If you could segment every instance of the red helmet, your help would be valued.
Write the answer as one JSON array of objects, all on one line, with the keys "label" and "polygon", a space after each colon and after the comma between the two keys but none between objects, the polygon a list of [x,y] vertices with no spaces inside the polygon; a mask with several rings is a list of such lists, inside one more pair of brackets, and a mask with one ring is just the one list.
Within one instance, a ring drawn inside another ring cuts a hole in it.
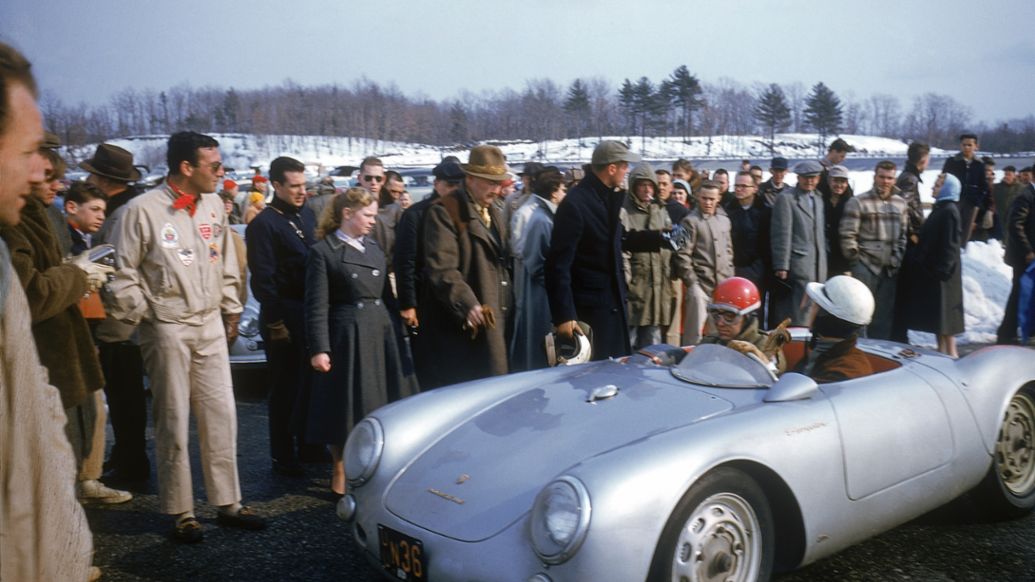
[{"label": "red helmet", "polygon": [[707,307],[711,309],[718,309],[735,312],[739,315],[749,314],[761,306],[760,294],[755,284],[746,278],[738,277],[731,277],[719,283],[714,290],[712,301]]}]

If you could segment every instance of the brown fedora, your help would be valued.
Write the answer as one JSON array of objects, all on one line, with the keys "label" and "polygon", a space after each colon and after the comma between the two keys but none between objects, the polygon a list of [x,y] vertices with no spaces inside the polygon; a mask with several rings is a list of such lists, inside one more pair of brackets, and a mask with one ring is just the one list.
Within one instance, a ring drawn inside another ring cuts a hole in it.
[{"label": "brown fedora", "polygon": [[138,169],[134,167],[132,154],[123,148],[109,144],[100,144],[97,149],[92,159],[80,163],[78,167],[91,173],[122,182],[132,182],[140,179],[141,175]]},{"label": "brown fedora", "polygon": [[469,157],[469,163],[460,165],[466,174],[492,181],[502,182],[508,179],[510,171],[506,164],[506,157],[498,147],[490,145],[480,145],[472,148]]}]

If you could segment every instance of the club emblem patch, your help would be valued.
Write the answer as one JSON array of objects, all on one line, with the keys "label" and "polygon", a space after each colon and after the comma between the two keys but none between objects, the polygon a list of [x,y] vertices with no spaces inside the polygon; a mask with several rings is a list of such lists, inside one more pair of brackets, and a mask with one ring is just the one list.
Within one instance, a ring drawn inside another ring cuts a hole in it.
[{"label": "club emblem patch", "polygon": [[179,236],[177,231],[171,223],[166,223],[160,231],[160,243],[163,248],[175,248],[179,246]]},{"label": "club emblem patch", "polygon": [[204,240],[208,241],[212,239],[213,229],[211,224],[201,224],[198,228],[201,236]]},{"label": "club emblem patch", "polygon": [[223,228],[220,224],[212,224],[212,233],[215,238],[218,239],[222,236]]},{"label": "club emblem patch", "polygon": [[191,249],[180,249],[178,252],[178,257],[181,262],[184,266],[190,266],[194,261],[194,251]]},{"label": "club emblem patch", "polygon": [[220,253],[215,243],[211,243],[209,246],[209,257],[210,263],[217,263],[220,258]]}]

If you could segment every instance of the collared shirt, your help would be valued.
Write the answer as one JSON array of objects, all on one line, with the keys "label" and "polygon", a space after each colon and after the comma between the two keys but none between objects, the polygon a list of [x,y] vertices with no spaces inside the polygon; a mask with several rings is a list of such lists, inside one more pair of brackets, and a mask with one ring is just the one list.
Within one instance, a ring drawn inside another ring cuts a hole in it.
[{"label": "collared shirt", "polygon": [[345,233],[340,228],[334,232],[338,239],[361,252],[365,252],[365,246],[362,237],[355,238]]}]

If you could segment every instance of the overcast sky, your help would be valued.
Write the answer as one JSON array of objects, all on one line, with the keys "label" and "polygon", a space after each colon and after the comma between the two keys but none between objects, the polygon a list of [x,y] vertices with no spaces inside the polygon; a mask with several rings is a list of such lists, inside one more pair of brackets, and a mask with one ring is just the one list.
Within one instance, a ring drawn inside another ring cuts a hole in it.
[{"label": "overcast sky", "polygon": [[976,119],[988,122],[1030,116],[1035,92],[1035,3],[1031,0],[910,2],[870,0],[849,3],[835,0],[441,0],[377,0],[360,3],[348,0],[81,0],[61,3],[42,0],[0,0],[0,39],[19,47],[33,62],[42,88],[69,102],[100,103],[122,88],[163,89],[176,85],[256,88],[290,79],[304,85],[335,83],[347,85],[363,76],[380,83],[395,83],[405,94],[442,98],[456,97],[461,89],[522,88],[527,79],[548,77],[566,86],[577,77],[602,76],[618,86],[622,79],[645,76],[657,82],[683,63],[704,82],[714,83],[724,76],[744,84],[799,81],[808,87],[821,80],[840,95],[860,99],[876,93],[896,94],[907,112],[913,97],[926,92],[946,93],[972,109]]}]

